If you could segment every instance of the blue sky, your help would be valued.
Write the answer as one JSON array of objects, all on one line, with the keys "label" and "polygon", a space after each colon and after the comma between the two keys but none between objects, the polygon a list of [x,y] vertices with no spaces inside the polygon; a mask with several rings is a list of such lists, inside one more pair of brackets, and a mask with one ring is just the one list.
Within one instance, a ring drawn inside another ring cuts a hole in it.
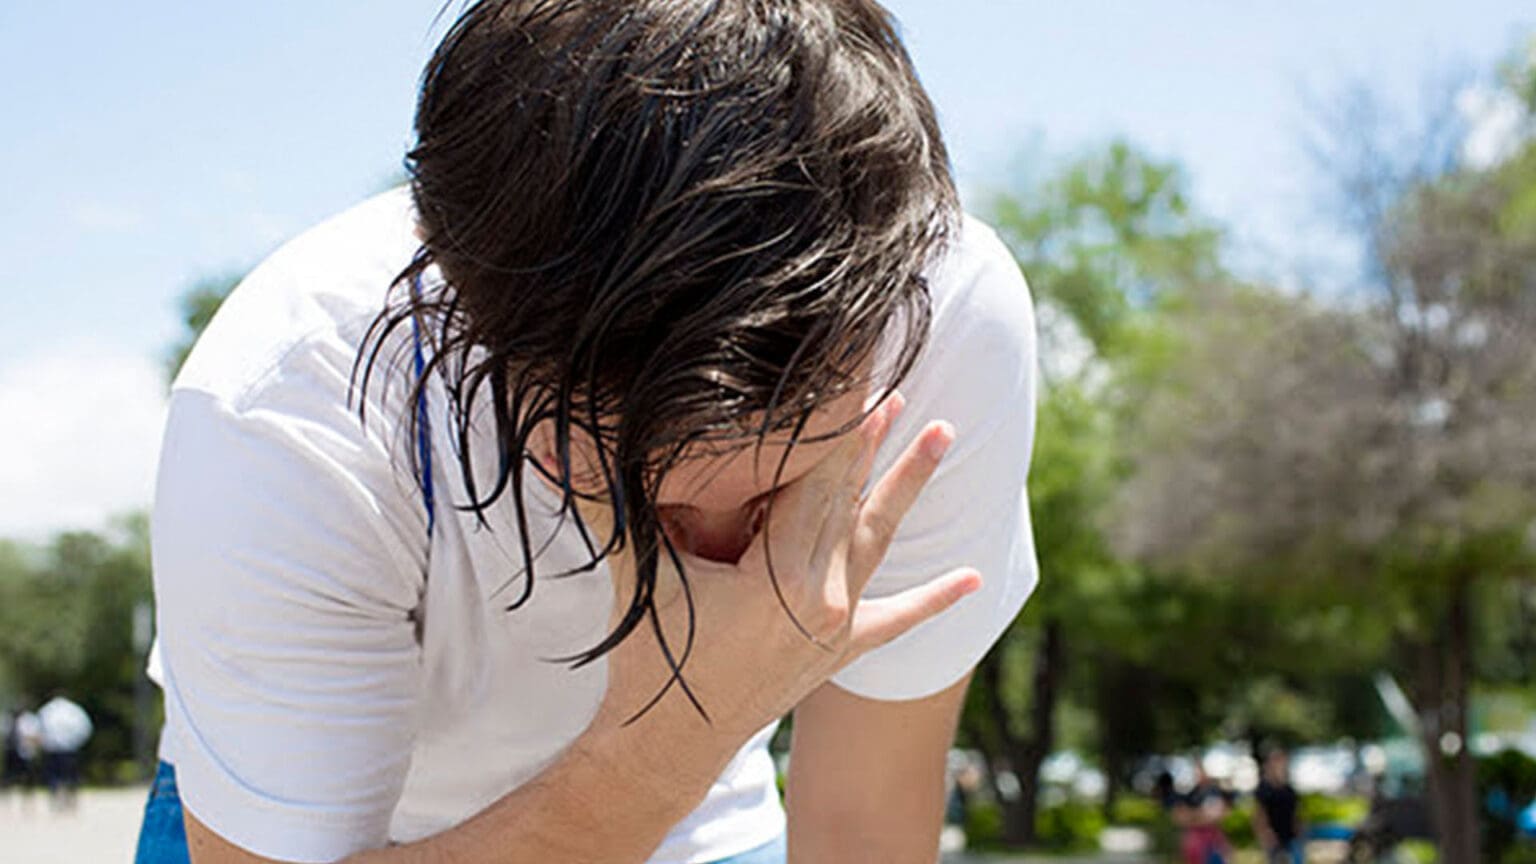
[{"label": "blue sky", "polygon": [[[160,419],[158,360],[176,334],[175,299],[196,277],[245,269],[288,236],[382,187],[397,171],[409,132],[416,76],[440,29],[431,26],[441,0],[273,0],[258,4],[169,0],[141,5],[85,0],[69,3],[0,3],[0,102],[6,107],[0,151],[6,171],[6,206],[0,208],[0,253],[8,289],[0,293],[0,404],[9,416],[0,435],[0,536],[99,521],[107,513],[147,502]],[[1185,163],[1194,178],[1198,203],[1231,227],[1246,258],[1282,268],[1308,255],[1322,222],[1316,175],[1301,146],[1308,93],[1324,98],[1358,82],[1410,103],[1425,80],[1459,71],[1481,75],[1536,27],[1536,6],[1525,0],[1299,2],[1015,2],[1007,0],[892,0],[921,73],[941,113],[959,174],[973,204],[1019,175],[1117,134]]]}]

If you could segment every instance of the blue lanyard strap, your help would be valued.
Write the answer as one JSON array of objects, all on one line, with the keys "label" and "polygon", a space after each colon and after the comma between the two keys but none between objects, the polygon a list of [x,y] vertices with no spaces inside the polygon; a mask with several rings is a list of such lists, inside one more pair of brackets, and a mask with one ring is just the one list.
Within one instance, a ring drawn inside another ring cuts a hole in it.
[{"label": "blue lanyard strap", "polygon": [[[419,321],[414,315],[411,320],[414,346],[414,365],[417,382],[416,415],[416,431],[419,468],[421,472],[421,485],[427,514],[429,542],[435,523],[435,512],[431,445],[425,378],[425,365]],[[419,298],[421,285],[419,274],[413,281],[412,289],[413,295]]]}]

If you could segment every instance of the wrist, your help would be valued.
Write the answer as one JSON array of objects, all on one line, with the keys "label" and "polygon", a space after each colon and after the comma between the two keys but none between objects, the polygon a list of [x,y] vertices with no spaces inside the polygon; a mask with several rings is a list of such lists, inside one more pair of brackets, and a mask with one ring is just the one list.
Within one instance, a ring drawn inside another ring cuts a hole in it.
[{"label": "wrist", "polygon": [[653,802],[658,808],[677,811],[677,819],[696,807],[744,743],[717,733],[695,714],[690,718],[663,717],[664,712],[659,704],[653,711],[626,725],[627,717],[591,727],[572,744],[573,756],[592,763],[632,794],[633,799]]}]

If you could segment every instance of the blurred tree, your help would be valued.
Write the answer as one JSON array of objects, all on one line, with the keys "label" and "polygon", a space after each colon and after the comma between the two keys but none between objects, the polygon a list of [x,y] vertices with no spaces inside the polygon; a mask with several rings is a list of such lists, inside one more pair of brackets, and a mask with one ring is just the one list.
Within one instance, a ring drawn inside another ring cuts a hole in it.
[{"label": "blurred tree", "polygon": [[[1021,782],[1018,796],[1003,795],[1005,838],[1021,846],[1035,840],[1039,766],[1057,745],[1056,717],[1075,653],[1107,661],[1093,645],[1126,644],[1146,628],[1120,598],[1138,576],[1119,562],[1108,546],[1100,517],[1115,491],[1123,462],[1112,371],[1121,357],[1146,342],[1141,323],[1146,311],[1191,283],[1218,275],[1218,233],[1189,209],[1185,175],[1176,165],[1151,160],[1120,140],[1070,163],[1044,183],[996,198],[991,208],[994,223],[1029,278],[1039,309],[1043,385],[1030,491],[1036,543],[1044,587],[977,670],[963,723],[969,739],[996,764],[1007,762]],[[1104,740],[1129,741],[1132,730],[1123,731]],[[1116,780],[1123,771],[1117,763],[1109,773]]]},{"label": "blurred tree", "polygon": [[136,722],[154,724],[156,719],[136,716],[135,695],[141,684],[143,657],[133,646],[132,631],[136,607],[151,600],[147,518],[140,514],[122,519],[106,534],[77,531],[59,533],[47,547],[35,548],[0,541],[0,662],[10,701],[28,700],[33,708],[55,691],[64,692],[90,712],[97,727],[84,755],[94,779],[118,779],[119,767],[134,759]]},{"label": "blurred tree", "polygon": [[1414,137],[1419,149],[1404,154],[1385,131],[1379,106],[1367,100],[1350,103],[1330,152],[1347,207],[1367,253],[1368,275],[1362,290],[1324,301],[1255,290],[1207,295],[1181,326],[1182,350],[1140,420],[1144,447],[1122,501],[1121,546],[1135,558],[1273,585],[1320,600],[1344,597],[1354,616],[1390,638],[1392,664],[1413,700],[1429,767],[1429,789],[1444,861],[1478,861],[1477,807],[1468,725],[1480,595],[1533,572],[1530,532],[1536,503],[1536,354],[1536,222],[1524,220],[1522,208],[1536,190],[1536,160],[1530,145],[1503,165],[1480,171],[1460,165],[1459,136],[1444,114]]},{"label": "blurred tree", "polygon": [[206,277],[195,282],[179,299],[182,319],[185,329],[182,335],[170,349],[167,356],[167,382],[174,380],[202,332],[211,321],[226,298],[243,277],[241,274],[228,274]]}]

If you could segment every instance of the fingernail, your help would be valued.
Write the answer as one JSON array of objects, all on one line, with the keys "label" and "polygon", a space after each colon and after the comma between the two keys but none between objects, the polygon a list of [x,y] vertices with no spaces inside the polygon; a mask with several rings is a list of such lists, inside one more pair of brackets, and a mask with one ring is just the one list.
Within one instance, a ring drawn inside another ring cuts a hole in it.
[{"label": "fingernail", "polygon": [[941,421],[938,425],[939,432],[930,432],[924,442],[924,452],[927,457],[935,461],[941,460],[953,442],[955,433],[951,424]]},{"label": "fingernail", "polygon": [[981,574],[976,571],[971,571],[961,578],[960,586],[961,598],[978,592],[983,585],[983,580]]}]

